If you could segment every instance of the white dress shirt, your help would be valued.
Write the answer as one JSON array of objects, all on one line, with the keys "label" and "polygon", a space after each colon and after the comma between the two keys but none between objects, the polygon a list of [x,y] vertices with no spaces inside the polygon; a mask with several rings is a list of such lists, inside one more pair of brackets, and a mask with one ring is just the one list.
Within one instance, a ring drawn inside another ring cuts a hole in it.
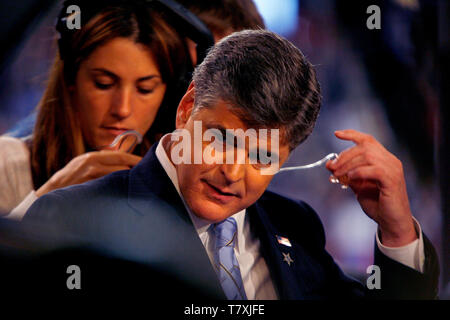
[{"label": "white dress shirt", "polygon": [[381,242],[379,238],[379,231],[376,232],[376,239],[377,245],[381,252],[390,258],[407,266],[423,273],[425,256],[424,253],[424,245],[421,227],[417,220],[413,217],[416,233],[419,238],[404,246],[398,247],[390,247],[384,246]]}]

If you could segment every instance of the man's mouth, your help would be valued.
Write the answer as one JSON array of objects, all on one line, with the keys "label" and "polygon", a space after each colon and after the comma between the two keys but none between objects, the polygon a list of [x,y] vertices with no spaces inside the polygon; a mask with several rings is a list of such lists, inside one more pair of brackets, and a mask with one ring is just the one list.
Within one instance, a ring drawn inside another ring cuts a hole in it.
[{"label": "man's mouth", "polygon": [[240,198],[240,194],[231,190],[227,188],[218,187],[213,184],[212,184],[205,180],[201,180],[204,184],[206,187],[207,194],[212,198],[217,201],[223,204],[229,203],[231,201],[237,198]]}]

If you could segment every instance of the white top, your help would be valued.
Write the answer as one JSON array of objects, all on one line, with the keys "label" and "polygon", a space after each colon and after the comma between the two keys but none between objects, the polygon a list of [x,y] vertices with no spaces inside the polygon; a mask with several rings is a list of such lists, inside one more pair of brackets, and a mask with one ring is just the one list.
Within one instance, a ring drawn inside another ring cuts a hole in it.
[{"label": "white top", "polygon": [[[266,263],[260,252],[260,240],[251,235],[249,221],[245,209],[231,216],[236,219],[237,225],[237,242],[235,248],[236,257],[239,263],[245,291],[249,300],[278,299],[279,297],[277,294]],[[214,237],[207,231],[211,223],[196,216],[186,204],[180,192],[176,169],[167,156],[167,145],[170,139],[170,134],[166,134],[160,141],[156,149],[156,156],[172,182],[184,203],[187,210],[201,240],[207,252],[212,264],[214,264],[213,260]],[[390,258],[423,273],[424,255],[423,239],[420,226],[418,222],[414,219],[416,230],[418,232],[419,238],[407,245],[395,248],[386,247],[381,243],[377,233],[376,238],[377,245],[381,252]]]},{"label": "white top", "polygon": [[28,209],[37,198],[35,194],[31,173],[30,156],[29,150],[22,139],[5,136],[0,136],[0,216],[5,216],[10,219],[21,220]]}]

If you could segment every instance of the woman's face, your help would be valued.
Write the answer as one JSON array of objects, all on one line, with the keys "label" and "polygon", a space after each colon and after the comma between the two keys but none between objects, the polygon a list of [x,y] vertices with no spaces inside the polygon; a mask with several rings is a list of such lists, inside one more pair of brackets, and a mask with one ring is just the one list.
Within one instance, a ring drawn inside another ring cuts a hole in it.
[{"label": "woman's face", "polygon": [[82,62],[76,77],[75,84],[71,89],[74,105],[77,111],[84,139],[88,146],[93,149],[110,144],[117,135],[128,130],[135,130],[144,135],[152,124],[163,99],[166,87],[162,80],[158,67],[149,49],[126,38],[115,38],[95,50],[86,60]]}]

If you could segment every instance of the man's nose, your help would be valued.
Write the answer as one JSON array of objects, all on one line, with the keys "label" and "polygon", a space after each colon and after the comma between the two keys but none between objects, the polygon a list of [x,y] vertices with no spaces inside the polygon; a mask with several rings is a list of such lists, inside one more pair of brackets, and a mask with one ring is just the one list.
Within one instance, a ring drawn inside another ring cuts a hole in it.
[{"label": "man's nose", "polygon": [[229,184],[237,182],[244,178],[245,174],[245,164],[241,164],[236,163],[232,164],[222,164],[221,167],[221,171],[224,176],[226,180]]},{"label": "man's nose", "polygon": [[123,119],[128,117],[131,115],[132,111],[132,90],[128,88],[120,88],[118,90],[113,98],[111,110],[110,111],[113,116],[119,119]]}]

